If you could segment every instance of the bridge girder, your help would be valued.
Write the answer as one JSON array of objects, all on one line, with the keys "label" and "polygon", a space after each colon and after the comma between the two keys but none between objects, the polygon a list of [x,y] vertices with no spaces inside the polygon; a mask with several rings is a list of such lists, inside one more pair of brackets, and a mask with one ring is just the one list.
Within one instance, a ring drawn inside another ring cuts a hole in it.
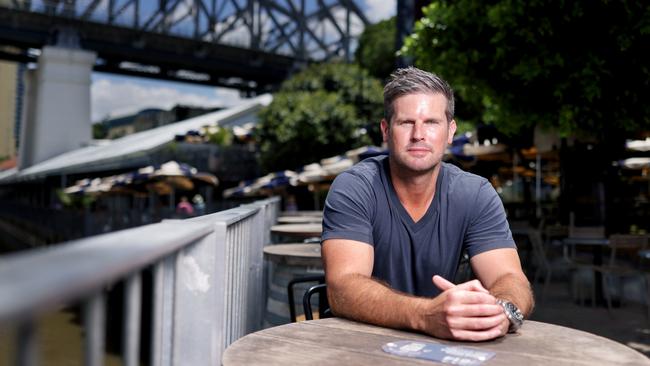
[{"label": "bridge girder", "polygon": [[[368,22],[365,16],[353,0],[162,0],[155,2],[148,0],[55,0],[27,1],[13,0],[0,3],[0,43],[26,49],[54,43],[53,34],[62,29],[74,29],[78,32],[80,47],[97,52],[99,60],[94,70],[238,88],[250,92],[264,92],[272,89],[297,68],[309,62],[337,59],[350,60],[354,39]],[[24,52],[5,52],[0,52],[0,58],[30,61],[30,56]]]}]

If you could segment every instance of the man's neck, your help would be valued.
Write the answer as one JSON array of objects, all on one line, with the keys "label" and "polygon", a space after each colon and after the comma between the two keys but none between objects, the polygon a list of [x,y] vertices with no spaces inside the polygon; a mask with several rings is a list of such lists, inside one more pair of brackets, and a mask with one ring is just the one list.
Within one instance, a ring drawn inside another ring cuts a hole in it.
[{"label": "man's neck", "polygon": [[409,171],[404,171],[395,166],[392,161],[389,160],[391,180],[397,196],[400,201],[413,220],[417,222],[425,215],[432,202],[435,195],[437,181],[442,163],[437,164],[432,170],[420,173],[416,173]]}]

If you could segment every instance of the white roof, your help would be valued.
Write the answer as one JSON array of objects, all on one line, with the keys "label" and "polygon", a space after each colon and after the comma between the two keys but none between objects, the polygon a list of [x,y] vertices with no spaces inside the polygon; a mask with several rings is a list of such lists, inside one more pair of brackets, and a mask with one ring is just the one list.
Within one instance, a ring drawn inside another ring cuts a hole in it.
[{"label": "white roof", "polygon": [[176,135],[184,135],[191,130],[197,130],[206,125],[227,124],[244,116],[255,112],[271,103],[272,97],[269,93],[245,101],[238,106],[206,114],[186,120],[133,134],[104,143],[85,147],[67,152],[22,170],[12,169],[0,172],[0,183],[8,183],[56,174],[69,174],[109,169],[116,166],[119,161],[132,158],[145,157],[153,150],[173,141]]}]

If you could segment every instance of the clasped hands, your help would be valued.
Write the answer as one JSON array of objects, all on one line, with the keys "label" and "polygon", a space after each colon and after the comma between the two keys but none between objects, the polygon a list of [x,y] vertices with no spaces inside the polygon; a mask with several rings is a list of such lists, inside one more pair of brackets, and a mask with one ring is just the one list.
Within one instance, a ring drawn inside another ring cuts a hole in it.
[{"label": "clasped hands", "polygon": [[509,327],[509,321],[505,314],[502,306],[498,304],[495,297],[489,293],[477,279],[457,285],[452,283],[440,276],[436,275],[432,279],[434,284],[444,292],[432,299],[427,299],[423,331],[436,337],[441,338],[458,340],[481,341],[493,339],[505,335]]}]

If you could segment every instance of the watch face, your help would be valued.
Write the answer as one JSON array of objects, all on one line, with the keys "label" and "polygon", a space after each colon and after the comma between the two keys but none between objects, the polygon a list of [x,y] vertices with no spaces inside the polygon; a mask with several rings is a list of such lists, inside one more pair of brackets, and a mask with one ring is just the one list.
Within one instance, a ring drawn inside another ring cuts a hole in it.
[{"label": "watch face", "polygon": [[519,325],[523,322],[524,316],[514,304],[508,301],[501,301],[501,303],[508,316],[509,319],[510,317],[511,322],[516,323]]}]

